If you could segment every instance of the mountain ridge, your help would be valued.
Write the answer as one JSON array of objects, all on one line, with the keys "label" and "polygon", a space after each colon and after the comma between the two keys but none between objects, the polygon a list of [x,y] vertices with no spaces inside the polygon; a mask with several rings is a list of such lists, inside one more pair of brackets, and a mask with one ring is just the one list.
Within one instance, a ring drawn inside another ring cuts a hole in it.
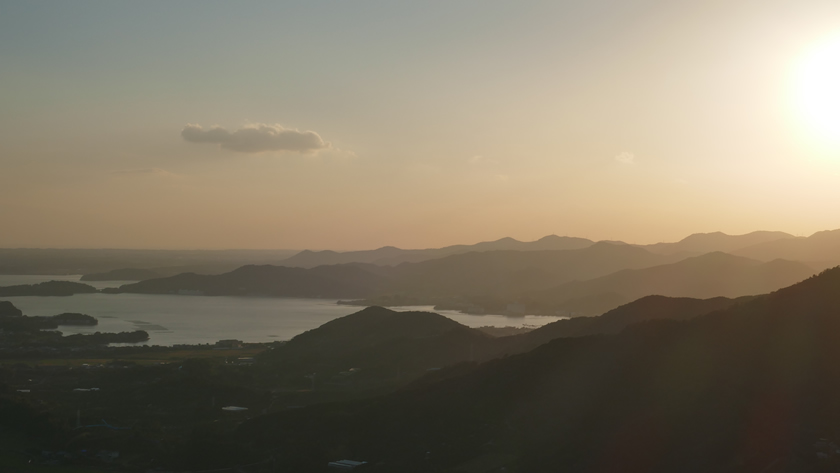
[{"label": "mountain ridge", "polygon": [[799,237],[756,244],[733,252],[733,254],[744,256],[764,261],[781,258],[805,262],[820,270],[840,264],[840,229],[817,232],[807,237]]},{"label": "mountain ridge", "polygon": [[[419,262],[474,251],[495,251],[504,250],[527,251],[581,249],[599,242],[584,238],[552,235],[529,242],[523,242],[510,237],[506,237],[493,241],[480,242],[472,245],[461,244],[438,248],[416,249],[403,249],[392,246],[386,246],[372,250],[363,250],[340,252],[329,250],[312,251],[304,250],[281,262],[282,265],[297,267],[314,267],[319,265],[340,264],[356,262],[392,266],[405,262]],[[694,256],[715,251],[731,252],[754,245],[781,240],[799,238],[787,233],[778,231],[756,231],[740,235],[731,235],[719,231],[707,233],[694,233],[677,242],[664,242],[644,245],[632,244],[657,254],[668,255],[682,254],[686,256]],[[621,241],[602,240],[601,242],[624,245],[628,244]]]},{"label": "mountain ridge", "polygon": [[504,251],[470,252],[417,263],[402,263],[395,267],[358,263],[301,268],[265,265],[248,265],[222,275],[212,276],[188,273],[166,278],[151,279],[103,291],[108,293],[131,292],[170,294],[279,296],[284,297],[369,298],[385,294],[406,294],[438,300],[446,300],[467,295],[500,295],[504,293],[518,294],[522,288],[548,287],[571,280],[605,275],[620,269],[648,267],[670,261],[672,257],[658,255],[627,245],[615,245],[601,242],[579,250]]},{"label": "mountain ridge", "polygon": [[792,239],[797,237],[788,233],[776,231],[756,231],[739,235],[731,235],[719,231],[707,233],[694,233],[677,242],[669,243],[659,243],[647,245],[639,245],[652,252],[662,254],[668,254],[683,253],[696,255],[719,251],[724,252],[730,252],[753,245],[787,239]]},{"label": "mountain ridge", "polygon": [[[565,301],[574,301],[592,297],[594,313],[611,309],[617,300],[632,301],[648,295],[657,295],[703,299],[723,296],[732,298],[767,293],[795,283],[813,275],[816,271],[802,263],[782,260],[764,262],[721,252],[713,252],[672,263],[637,270],[625,269],[605,276],[584,281],[575,281],[547,290],[523,294],[521,302],[530,307],[558,307]],[[597,295],[618,295],[602,302]]]},{"label": "mountain ridge", "polygon": [[349,263],[366,263],[379,265],[392,266],[407,262],[416,262],[474,251],[517,250],[521,251],[542,250],[560,250],[585,248],[595,242],[582,238],[550,235],[531,242],[522,242],[509,237],[505,237],[494,241],[482,242],[471,245],[455,245],[439,248],[417,249],[402,249],[392,246],[387,246],[372,250],[364,250],[344,252],[338,252],[330,250],[313,251],[305,250],[283,261],[284,266],[309,268],[322,265]]}]

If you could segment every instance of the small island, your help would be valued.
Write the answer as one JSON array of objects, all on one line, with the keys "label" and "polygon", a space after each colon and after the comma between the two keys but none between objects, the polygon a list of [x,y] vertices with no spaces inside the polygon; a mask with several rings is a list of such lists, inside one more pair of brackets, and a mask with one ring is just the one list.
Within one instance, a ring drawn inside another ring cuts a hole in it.
[{"label": "small island", "polygon": [[8,301],[0,301],[0,329],[11,331],[29,331],[52,330],[56,329],[60,326],[72,325],[77,326],[94,326],[98,325],[98,320],[90,315],[78,313],[64,313],[53,316],[26,316],[18,309]]},{"label": "small island", "polygon": [[148,341],[150,337],[147,331],[141,330],[135,330],[137,331],[112,333],[102,332],[97,332],[90,334],[75,334],[61,337],[58,341],[65,346],[72,346],[85,347],[83,346],[105,345],[113,343],[138,343]]},{"label": "small island", "polygon": [[141,330],[126,332],[113,333],[97,332],[89,334],[75,334],[64,336],[61,332],[49,330],[45,331],[37,330],[33,331],[21,330],[7,331],[0,336],[0,349],[20,349],[25,348],[48,347],[55,349],[106,346],[112,343],[138,343],[148,341],[149,337],[148,332]]},{"label": "small island", "polygon": [[76,294],[96,293],[98,290],[92,286],[86,284],[69,281],[49,281],[36,284],[20,285],[0,287],[0,297],[33,296],[70,296]]},{"label": "small island", "polygon": [[58,325],[69,325],[92,326],[98,325],[98,321],[96,318],[86,314],[76,313],[61,313],[50,318]]},{"label": "small island", "polygon": [[140,281],[162,277],[162,275],[152,270],[135,268],[122,268],[100,273],[85,274],[81,277],[81,281]]},{"label": "small island", "polygon": [[90,315],[78,313],[64,313],[53,316],[29,316],[23,315],[21,310],[8,301],[0,301],[0,349],[18,349],[28,347],[46,347],[61,348],[102,346],[114,343],[136,343],[148,341],[150,336],[147,331],[139,330],[130,332],[108,333],[98,332],[86,334],[76,334],[65,336],[59,331],[54,330],[61,326],[69,325],[82,326],[98,326],[98,320]]}]

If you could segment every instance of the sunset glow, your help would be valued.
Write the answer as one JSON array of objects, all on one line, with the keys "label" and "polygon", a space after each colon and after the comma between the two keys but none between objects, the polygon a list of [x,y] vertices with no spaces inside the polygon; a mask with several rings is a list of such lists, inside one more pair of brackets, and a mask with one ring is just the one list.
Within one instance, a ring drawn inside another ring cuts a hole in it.
[{"label": "sunset glow", "polygon": [[0,472],[504,473],[810,473],[840,471],[840,0],[585,0],[316,0],[0,1]]},{"label": "sunset glow", "polygon": [[674,241],[695,232],[747,233],[761,228],[805,235],[840,226],[840,158],[840,22],[840,1],[808,0],[802,5],[759,2],[680,2],[596,0],[589,2],[470,0],[462,2],[257,2],[245,10],[231,3],[176,2],[157,8],[138,3],[58,2],[47,8],[0,0],[0,245],[5,247],[354,250],[382,247],[427,248],[513,237],[527,242],[552,234],[643,243]]},{"label": "sunset glow", "polygon": [[836,145],[840,145],[840,35],[821,44],[809,52],[801,64],[797,74],[796,91],[797,105],[803,119],[814,133]]}]

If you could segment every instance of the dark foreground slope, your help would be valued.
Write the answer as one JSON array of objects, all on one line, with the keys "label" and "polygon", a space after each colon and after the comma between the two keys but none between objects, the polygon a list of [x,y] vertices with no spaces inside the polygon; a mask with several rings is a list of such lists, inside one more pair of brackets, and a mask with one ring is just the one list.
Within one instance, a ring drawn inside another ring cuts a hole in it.
[{"label": "dark foreground slope", "polygon": [[836,471],[838,464],[828,446],[840,432],[840,292],[840,267],[761,298],[685,322],[661,321],[637,324],[617,335],[556,340],[525,354],[485,363],[470,372],[436,382],[418,383],[414,388],[372,401],[320,406],[261,417],[245,423],[239,430],[240,440],[275,452],[279,461],[298,471],[319,471],[337,455],[372,462],[371,471],[491,471],[554,472]]}]

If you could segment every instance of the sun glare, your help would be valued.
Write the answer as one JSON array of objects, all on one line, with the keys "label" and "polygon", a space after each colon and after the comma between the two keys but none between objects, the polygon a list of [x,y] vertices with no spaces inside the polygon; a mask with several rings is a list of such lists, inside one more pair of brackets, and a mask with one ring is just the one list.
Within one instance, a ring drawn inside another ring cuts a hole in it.
[{"label": "sun glare", "polygon": [[836,145],[840,145],[840,35],[828,41],[823,43],[808,53],[798,67],[796,81],[795,97],[797,107],[802,119],[806,122],[808,129],[813,132]]}]

